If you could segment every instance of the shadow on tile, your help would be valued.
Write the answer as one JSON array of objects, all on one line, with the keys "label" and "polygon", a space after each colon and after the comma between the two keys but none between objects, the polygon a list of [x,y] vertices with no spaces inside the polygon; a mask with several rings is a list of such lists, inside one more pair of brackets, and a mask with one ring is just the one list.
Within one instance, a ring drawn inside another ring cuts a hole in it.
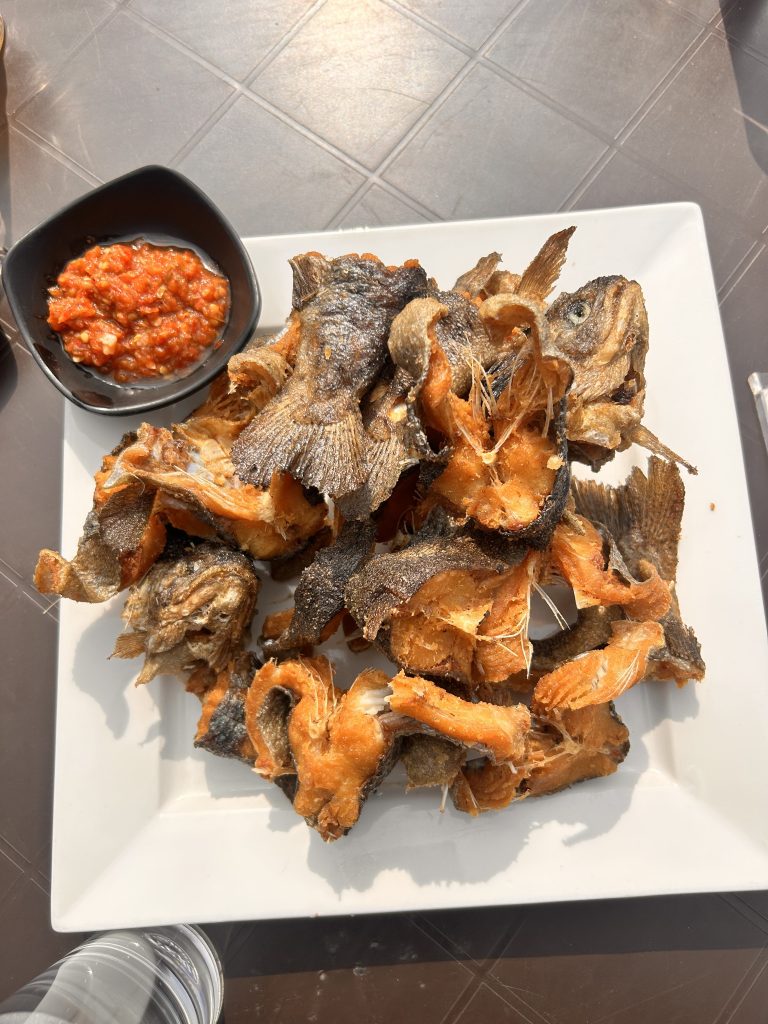
[{"label": "shadow on tile", "polygon": [[768,10],[764,4],[754,2],[733,4],[731,0],[721,0],[723,25],[727,33],[733,68],[740,100],[741,111],[745,120],[746,137],[753,157],[764,173],[768,173],[768,146],[765,139],[768,134],[768,93],[750,72],[753,63],[744,61],[742,52],[738,44],[740,42],[768,55]]}]

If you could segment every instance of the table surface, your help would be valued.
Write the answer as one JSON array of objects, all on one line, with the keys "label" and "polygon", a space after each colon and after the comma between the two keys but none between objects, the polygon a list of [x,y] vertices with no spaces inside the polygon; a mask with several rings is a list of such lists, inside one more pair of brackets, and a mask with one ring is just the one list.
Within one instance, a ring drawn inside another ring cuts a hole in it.
[{"label": "table surface", "polygon": [[[674,200],[694,200],[704,209],[738,410],[764,593],[768,582],[768,463],[746,378],[755,369],[767,370],[768,208],[768,4],[757,0],[315,0],[5,0],[6,44],[0,82],[0,213],[6,246],[55,209],[104,180],[151,161],[174,166],[202,185],[244,235],[545,212]],[[302,1021],[537,1022],[750,1022],[768,1022],[768,892],[215,926],[209,929],[226,965],[225,1019]],[[2,305],[0,348],[0,632],[2,703],[0,759],[0,999],[71,947],[78,937],[52,933],[48,921],[57,602],[36,593],[30,579],[38,550],[59,538],[62,401],[20,346],[6,306]]]}]

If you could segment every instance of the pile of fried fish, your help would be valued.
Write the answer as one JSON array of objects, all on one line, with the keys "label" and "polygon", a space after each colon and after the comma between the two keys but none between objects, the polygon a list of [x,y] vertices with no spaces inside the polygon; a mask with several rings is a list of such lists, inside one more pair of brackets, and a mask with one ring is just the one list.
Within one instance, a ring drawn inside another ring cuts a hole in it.
[{"label": "pile of fried fish", "polygon": [[[642,424],[648,325],[641,287],[619,275],[599,278],[549,303],[574,228],[552,235],[521,276],[500,268],[500,255],[492,252],[443,292],[415,260],[389,267],[370,253],[329,259],[313,251],[293,258],[292,310],[284,329],[269,339],[253,339],[229,364],[201,407],[170,430],[143,424],[106,456],[96,477],[95,497],[73,560],[43,550],[35,574],[40,592],[96,603],[128,589],[116,657],[144,657],[138,683],[166,673],[178,675],[203,704],[194,745],[245,763],[283,790],[299,814],[328,841],[354,826],[366,798],[399,761],[411,787],[440,786],[459,810],[474,815],[614,772],[628,752],[628,732],[612,702],[646,678],[684,684],[705,674],[699,644],[681,617],[674,586],[684,493],[677,457]],[[334,665],[317,649],[339,630],[353,652],[376,647],[394,664],[390,673],[365,668],[346,691],[334,686]],[[619,488],[570,478],[574,459],[597,469],[634,442],[652,452],[646,473],[636,468]],[[248,645],[263,573],[297,579],[293,606],[266,617],[257,655]],[[529,637],[532,595],[546,600],[564,628],[544,640]],[[571,587],[579,614],[569,627],[550,598],[552,584]]]}]

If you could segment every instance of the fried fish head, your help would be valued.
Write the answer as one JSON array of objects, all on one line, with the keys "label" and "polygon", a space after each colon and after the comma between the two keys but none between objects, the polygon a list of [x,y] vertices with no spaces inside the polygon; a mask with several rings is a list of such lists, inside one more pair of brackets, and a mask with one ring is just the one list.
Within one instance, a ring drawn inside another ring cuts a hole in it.
[{"label": "fried fish head", "polygon": [[596,467],[632,443],[632,430],[640,424],[643,413],[645,394],[644,364],[648,348],[648,321],[642,290],[638,283],[618,275],[594,279],[574,293],[563,293],[553,302],[546,315],[549,328],[549,352],[565,361],[572,370],[573,376],[568,398],[569,405],[567,427],[568,438],[574,447],[574,454]]},{"label": "fried fish head", "polygon": [[114,656],[128,658],[144,653],[145,661],[136,683],[146,683],[160,673],[185,674],[201,664],[219,673],[247,640],[260,584],[251,558],[222,544],[196,543],[180,536],[170,538],[164,555],[130,591],[123,613],[129,631],[117,637]]}]

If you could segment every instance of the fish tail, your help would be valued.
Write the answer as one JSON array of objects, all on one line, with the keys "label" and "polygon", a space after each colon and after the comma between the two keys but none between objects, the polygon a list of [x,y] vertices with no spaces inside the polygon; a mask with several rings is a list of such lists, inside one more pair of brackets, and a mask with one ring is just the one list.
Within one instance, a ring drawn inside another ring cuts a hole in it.
[{"label": "fish tail", "polygon": [[274,472],[287,471],[303,483],[333,497],[339,497],[350,492],[362,484],[365,478],[365,434],[359,409],[356,405],[331,423],[306,421],[306,401],[297,393],[287,388],[263,410],[242,433],[232,449],[232,459],[239,478],[260,487],[268,487]]}]

